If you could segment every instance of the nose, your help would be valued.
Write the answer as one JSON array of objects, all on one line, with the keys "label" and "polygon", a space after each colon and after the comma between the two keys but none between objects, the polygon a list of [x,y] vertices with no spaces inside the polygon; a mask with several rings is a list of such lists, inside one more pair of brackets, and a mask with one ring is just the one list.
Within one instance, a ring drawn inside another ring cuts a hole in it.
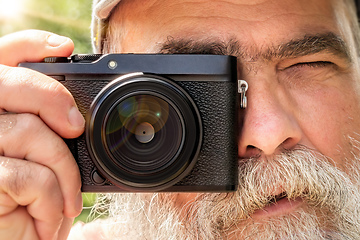
[{"label": "nose", "polygon": [[240,118],[241,128],[238,144],[239,157],[243,158],[247,158],[260,155],[270,156],[278,153],[285,149],[292,149],[298,144],[301,139],[301,129],[298,124],[296,114],[296,104],[291,100],[291,96],[286,89],[277,83],[254,81],[251,83],[249,80],[249,88],[247,93],[248,105],[246,110],[240,110]]}]

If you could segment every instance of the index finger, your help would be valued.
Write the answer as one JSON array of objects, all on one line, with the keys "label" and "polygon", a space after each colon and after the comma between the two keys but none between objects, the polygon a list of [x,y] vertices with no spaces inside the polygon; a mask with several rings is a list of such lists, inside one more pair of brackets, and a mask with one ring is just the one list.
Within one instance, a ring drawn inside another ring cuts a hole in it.
[{"label": "index finger", "polygon": [[6,35],[0,38],[0,64],[11,66],[16,66],[22,62],[38,62],[49,56],[65,57],[70,56],[74,49],[74,44],[71,39],[52,33],[44,31],[36,30],[26,30]]}]

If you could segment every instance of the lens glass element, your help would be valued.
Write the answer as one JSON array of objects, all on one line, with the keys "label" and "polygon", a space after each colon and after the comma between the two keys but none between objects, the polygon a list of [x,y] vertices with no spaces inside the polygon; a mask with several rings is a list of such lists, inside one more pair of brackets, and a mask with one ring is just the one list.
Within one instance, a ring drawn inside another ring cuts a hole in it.
[{"label": "lens glass element", "polygon": [[177,155],[181,150],[183,140],[184,130],[182,119],[176,109],[167,101],[161,97],[148,94],[141,94],[127,97],[114,105],[110,111],[105,122],[105,134],[104,139],[107,150],[113,161],[117,166],[126,171],[134,174],[145,175],[152,174],[161,171],[172,164]]}]

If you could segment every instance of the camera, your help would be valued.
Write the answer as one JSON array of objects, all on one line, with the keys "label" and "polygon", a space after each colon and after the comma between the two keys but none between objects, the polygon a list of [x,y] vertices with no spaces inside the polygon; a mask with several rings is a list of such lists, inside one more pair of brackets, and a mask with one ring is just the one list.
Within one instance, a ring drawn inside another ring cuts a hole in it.
[{"label": "camera", "polygon": [[177,192],[213,192],[234,191],[237,187],[238,162],[237,153],[237,111],[238,105],[237,82],[237,61],[235,57],[218,55],[156,54],[96,54],[92,55],[80,54],[68,58],[50,57],[39,63],[23,63],[19,65],[41,72],[58,80],[73,94],[80,111],[86,119],[85,133],[77,139],[64,139],[75,158],[79,167],[82,180],[82,192],[152,192],[156,191]]}]

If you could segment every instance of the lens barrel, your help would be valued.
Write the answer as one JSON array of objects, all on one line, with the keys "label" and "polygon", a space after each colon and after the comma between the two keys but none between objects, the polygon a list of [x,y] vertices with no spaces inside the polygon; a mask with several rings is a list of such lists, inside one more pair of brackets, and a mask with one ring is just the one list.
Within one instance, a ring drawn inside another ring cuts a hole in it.
[{"label": "lens barrel", "polygon": [[185,90],[172,81],[157,75],[137,73],[125,75],[114,80],[103,89],[94,100],[87,115],[86,138],[88,150],[98,170],[115,185],[125,190],[132,191],[159,191],[174,185],[188,174],[194,166],[202,144],[202,127],[200,115],[195,104]]}]

